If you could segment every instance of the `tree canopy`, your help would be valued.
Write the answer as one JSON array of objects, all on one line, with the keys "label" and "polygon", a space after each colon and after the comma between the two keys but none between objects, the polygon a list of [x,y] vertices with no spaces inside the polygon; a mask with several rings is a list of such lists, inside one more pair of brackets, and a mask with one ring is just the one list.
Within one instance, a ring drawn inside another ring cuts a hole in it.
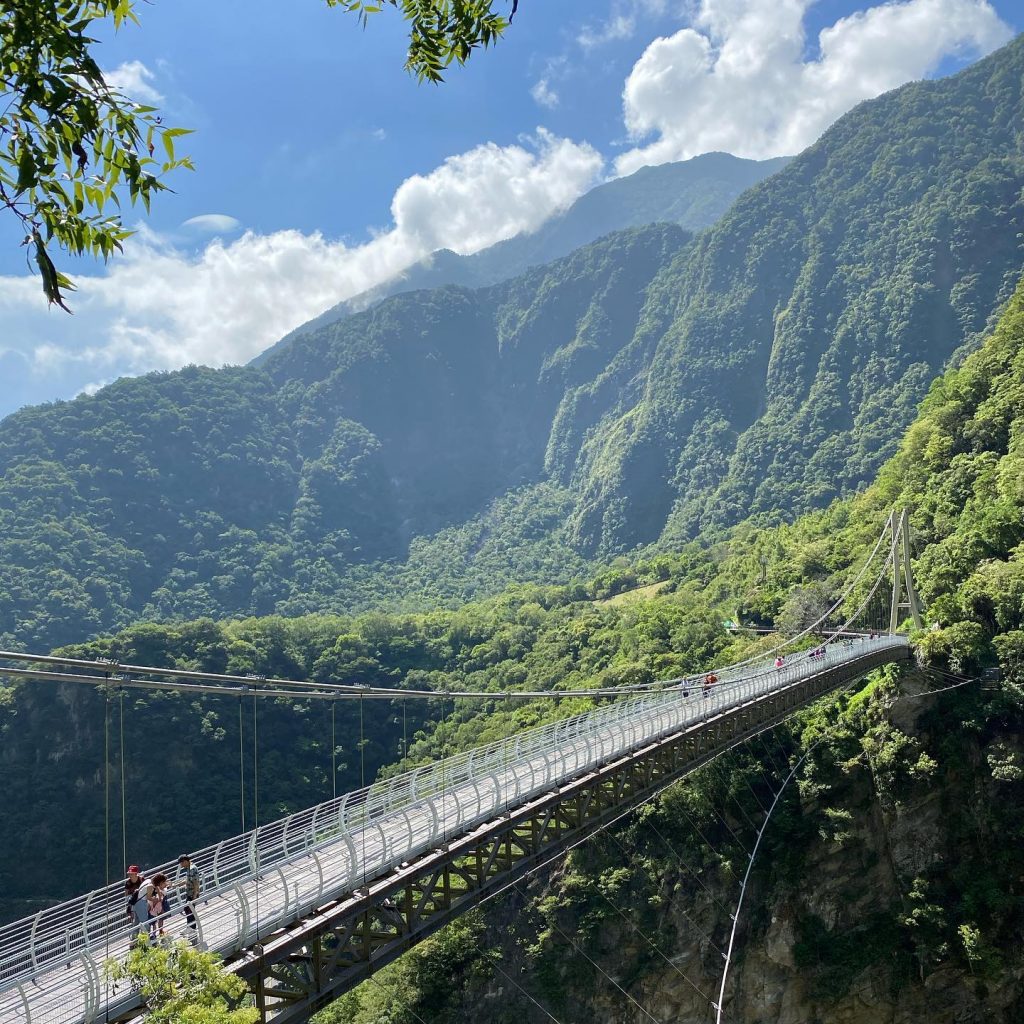
[{"label": "tree canopy", "polygon": [[[92,52],[98,30],[138,22],[136,0],[4,0],[0,10],[0,203],[24,228],[23,243],[39,272],[47,299],[67,310],[63,294],[74,286],[51,259],[52,243],[69,254],[109,258],[130,234],[121,217],[123,199],[149,207],[153,195],[167,188],[165,177],[179,168],[193,168],[189,158],[176,155],[175,140],[189,131],[165,125],[155,108],[137,103],[108,84]],[[364,25],[388,3],[410,24],[406,68],[421,80],[440,82],[447,67],[464,63],[476,49],[493,44],[506,29],[519,0],[512,0],[508,18],[496,12],[497,0],[326,0],[327,4],[357,15]]]},{"label": "tree canopy", "polygon": [[105,964],[105,975],[116,983],[125,983],[140,995],[147,1009],[147,1019],[153,1024],[254,1024],[259,1018],[259,1011],[250,1005],[237,1005],[246,996],[246,985],[240,978],[224,971],[220,956],[198,950],[183,941],[170,946],[149,944],[142,938],[131,950],[124,962],[112,959]]}]

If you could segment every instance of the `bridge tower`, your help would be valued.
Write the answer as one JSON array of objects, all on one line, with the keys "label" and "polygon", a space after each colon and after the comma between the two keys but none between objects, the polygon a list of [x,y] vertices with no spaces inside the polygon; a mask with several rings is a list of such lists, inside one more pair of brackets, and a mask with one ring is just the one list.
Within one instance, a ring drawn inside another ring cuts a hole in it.
[{"label": "bridge tower", "polygon": [[910,529],[908,508],[904,508],[897,512],[894,508],[890,515],[888,525],[891,544],[891,559],[893,572],[889,632],[895,633],[902,613],[909,612],[917,629],[923,628],[920,606],[912,578],[910,550]]}]

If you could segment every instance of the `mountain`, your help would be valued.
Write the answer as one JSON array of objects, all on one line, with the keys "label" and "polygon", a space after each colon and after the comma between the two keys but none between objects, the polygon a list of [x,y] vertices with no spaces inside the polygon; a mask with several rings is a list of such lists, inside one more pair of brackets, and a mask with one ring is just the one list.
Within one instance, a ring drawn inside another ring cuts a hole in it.
[{"label": "mountain", "polygon": [[136,619],[354,610],[393,601],[403,608],[496,591],[513,579],[553,582],[643,543],[671,550],[751,516],[784,520],[864,486],[894,449],[934,377],[976,345],[1024,269],[1024,41],[1024,36],[954,77],[910,85],[857,107],[778,173],[748,190],[713,227],[692,238],[676,225],[657,225],[613,234],[550,264],[481,290],[455,286],[394,296],[368,310],[305,334],[255,368],[197,369],[118,382],[90,397],[21,411],[0,423],[0,643],[49,646],[125,625]]},{"label": "mountain", "polygon": [[954,77],[912,84],[854,108],[777,175],[753,188],[653,282],[634,339],[607,374],[567,395],[554,426],[547,471],[579,496],[571,527],[576,544],[601,553],[659,540],[670,544],[753,514],[791,515],[863,486],[894,448],[932,379],[962,351],[975,345],[1024,269],[1024,36],[1020,38]]},{"label": "mountain", "polygon": [[[127,624],[142,615],[166,619],[350,607],[354,572],[387,576],[386,559],[405,559],[418,537],[451,527],[499,502],[512,509],[523,547],[545,548],[569,511],[557,493],[518,505],[508,490],[541,477],[550,421],[567,387],[600,371],[629,338],[651,278],[691,237],[675,225],[657,225],[610,236],[555,263],[480,292],[455,287],[399,298],[309,336],[286,351],[287,365],[219,370],[197,368],[119,381],[89,397],[21,410],[0,422],[0,644],[54,645]],[[557,560],[541,575],[560,579],[566,566]],[[519,561],[501,553],[505,573]],[[479,536],[470,542],[479,553],[488,543]]]},{"label": "mountain", "polygon": [[[854,109],[777,174],[746,191],[717,223],[676,254],[651,283],[628,340],[620,339],[608,360],[578,363],[579,348],[553,352],[564,333],[558,324],[537,319],[532,364],[509,352],[501,378],[519,368],[516,403],[497,436],[546,435],[543,472],[508,477],[509,486],[545,480],[572,495],[567,538],[576,550],[602,558],[648,542],[672,545],[753,514],[792,515],[864,486],[895,446],[932,379],[979,339],[1024,270],[1024,158],[1019,127],[1024,120],[1024,36],[1004,48],[954,77],[907,86]],[[388,404],[424,323],[454,347],[463,336],[461,296],[443,290],[399,296],[369,312],[303,336],[265,363],[280,388],[304,394],[294,414],[308,420],[307,408],[343,410],[347,418],[379,424],[378,403]],[[389,405],[382,450],[398,459],[407,439],[405,411]],[[475,376],[470,387],[435,390],[424,377],[421,400],[460,404],[479,399]],[[574,361],[549,419],[552,372],[561,369],[569,353]],[[367,333],[377,336],[388,321],[383,347],[352,359]],[[533,314],[528,276],[517,283],[521,304]],[[433,458],[423,463],[436,482],[452,478]],[[504,358],[503,323],[524,324],[501,313],[496,340]]]},{"label": "mountain", "polygon": [[781,169],[790,160],[786,157],[757,161],[738,158],[726,153],[709,153],[684,161],[643,168],[631,175],[595,187],[562,212],[548,219],[536,231],[507,239],[477,253],[463,256],[446,249],[437,251],[379,286],[338,304],[294,330],[252,362],[259,366],[270,354],[282,350],[297,337],[361,311],[391,295],[454,284],[474,288],[488,286],[517,276],[530,267],[549,263],[614,231],[659,222],[675,223],[694,233],[716,222],[741,192]]}]

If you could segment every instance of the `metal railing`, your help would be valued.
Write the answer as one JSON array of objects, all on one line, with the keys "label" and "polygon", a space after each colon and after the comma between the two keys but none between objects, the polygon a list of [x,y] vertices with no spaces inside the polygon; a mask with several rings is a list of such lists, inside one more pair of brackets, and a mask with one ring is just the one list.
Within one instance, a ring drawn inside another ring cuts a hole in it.
[{"label": "metal railing", "polygon": [[[675,681],[664,689],[638,695],[432,763],[334,799],[198,851],[192,858],[204,878],[203,893],[192,907],[201,944],[225,955],[235,954],[316,907],[343,897],[394,867],[541,793],[696,721],[880,650],[908,646],[904,636],[887,636],[829,645],[818,655],[790,655],[781,669],[769,662],[716,671],[718,682],[707,690],[699,679]],[[90,893],[0,928],[0,1012],[8,1008],[17,1024],[60,1024],[93,1020],[113,996],[101,976],[104,959],[123,953],[137,927],[128,919],[123,882]],[[180,881],[177,864],[165,864],[145,872],[148,879],[161,872],[172,879],[172,892]],[[181,935],[185,922],[178,907],[158,923]]]}]

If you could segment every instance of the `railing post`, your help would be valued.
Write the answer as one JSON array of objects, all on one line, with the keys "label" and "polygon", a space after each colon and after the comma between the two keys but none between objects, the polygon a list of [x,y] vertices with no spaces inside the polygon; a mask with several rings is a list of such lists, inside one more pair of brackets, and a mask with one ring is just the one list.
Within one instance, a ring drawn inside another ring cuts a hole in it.
[{"label": "railing post", "polygon": [[[281,921],[287,919],[289,909],[291,905],[291,898],[287,878],[282,869],[278,866],[273,869],[281,879],[284,895],[284,906],[278,915],[278,920]],[[296,889],[296,896],[299,897],[298,889]]]},{"label": "railing post", "polygon": [[82,958],[88,981],[88,986],[83,1018],[84,1024],[92,1024],[99,1012],[102,996],[100,978],[100,974],[91,955],[87,952]]},{"label": "railing post", "polygon": [[215,850],[212,862],[211,872],[213,877],[214,887],[220,888],[219,865],[220,854],[226,840],[222,840],[217,846]]},{"label": "railing post", "polygon": [[239,900],[240,922],[239,932],[235,941],[233,952],[237,952],[246,947],[249,937],[251,922],[249,904],[241,885],[236,885],[233,889]]},{"label": "railing post", "polygon": [[39,923],[42,917],[43,912],[41,911],[35,915],[31,928],[29,941],[30,953],[30,959],[33,967],[33,971],[38,970],[38,966],[36,939]]},{"label": "railing post", "polygon": [[82,943],[83,949],[88,953],[91,949],[91,938],[89,930],[89,913],[91,905],[96,894],[95,891],[88,894],[84,902],[81,919],[82,939]]},{"label": "railing post", "polygon": [[18,981],[14,986],[20,997],[24,1010],[26,1024],[33,1024],[31,1009],[29,1001],[22,984]]}]

